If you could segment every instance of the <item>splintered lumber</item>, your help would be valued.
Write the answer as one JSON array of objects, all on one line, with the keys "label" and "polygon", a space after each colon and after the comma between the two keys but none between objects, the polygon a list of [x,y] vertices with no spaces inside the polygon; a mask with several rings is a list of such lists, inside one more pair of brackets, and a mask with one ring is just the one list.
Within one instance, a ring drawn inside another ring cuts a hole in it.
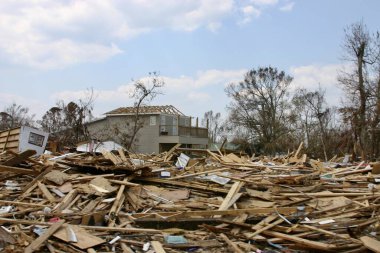
[{"label": "splintered lumber", "polygon": [[215,154],[208,149],[207,148],[207,153],[215,159],[220,162],[221,162],[221,159]]},{"label": "splintered lumber", "polygon": [[200,175],[208,174],[218,172],[229,170],[229,168],[219,168],[221,169],[217,169],[205,171],[194,173],[189,174],[185,175],[178,176],[176,177],[168,178],[168,180],[174,180],[186,178]]},{"label": "splintered lumber", "polygon": [[123,253],[134,253],[134,252],[126,243],[122,242],[120,244],[123,251]]},{"label": "splintered lumber", "polygon": [[[174,148],[172,152],[157,154],[138,154],[119,152],[88,153],[53,156],[45,153],[42,157],[28,157],[32,152],[13,153],[8,150],[0,154],[0,165],[6,168],[0,178],[0,238],[6,243],[0,243],[5,252],[39,251],[62,252],[107,252],[114,251],[126,253],[149,251],[160,252],[183,252],[195,247],[206,253],[225,251],[231,252],[278,251],[282,248],[286,251],[304,253],[312,251],[325,252],[362,252],[371,250],[377,252],[380,247],[378,238],[374,233],[380,226],[379,216],[380,212],[380,176],[371,163],[361,162],[348,163],[324,162],[308,159],[307,155],[301,153],[301,148],[284,156],[270,157],[254,156],[249,159],[247,155],[213,153],[206,149]],[[187,169],[181,171],[175,166],[174,153],[194,154]],[[57,174],[64,173],[64,180],[57,180],[52,174],[45,176],[52,168]],[[63,220],[64,224],[53,233],[44,234]],[[138,159],[138,165],[130,164],[133,158]],[[225,177],[231,180],[222,180],[217,177]],[[206,178],[200,175],[213,175]]]},{"label": "splintered lumber", "polygon": [[118,180],[110,179],[109,182],[122,185],[127,186],[139,186],[139,184],[128,182],[128,179],[127,179],[123,181]]},{"label": "splintered lumber", "polygon": [[[219,207],[218,210],[221,211],[226,210],[232,205],[236,202],[237,198],[239,198],[242,195],[238,193],[243,185],[246,183],[242,182],[235,182],[230,189],[227,195],[224,199],[222,203]],[[215,218],[219,218],[221,216],[215,216]],[[236,199],[235,197],[235,196],[239,195],[238,196]]]},{"label": "splintered lumber", "polygon": [[35,203],[29,203],[25,202],[13,201],[0,200],[0,204],[10,205],[21,206],[38,207],[43,207],[41,208],[48,207],[51,205],[47,205]]},{"label": "splintered lumber", "polygon": [[244,184],[244,182],[235,182],[230,189],[227,195],[220,206],[218,210],[227,210],[230,205],[230,202],[233,198],[239,191]]},{"label": "splintered lumber", "polygon": [[39,181],[38,180],[37,184],[40,189],[45,197],[50,201],[48,202],[54,203],[56,201],[54,197],[47,188],[46,186]]},{"label": "splintered lumber", "polygon": [[[124,195],[125,185],[122,184],[120,187],[116,196],[116,198],[109,212],[109,215],[110,219],[108,225],[109,227],[113,227],[115,225],[115,221],[117,214],[117,210],[119,206],[124,200]],[[129,180],[127,179],[123,180],[126,182]]]},{"label": "splintered lumber", "polygon": [[279,219],[275,221],[274,222],[267,225],[261,228],[256,230],[254,233],[250,234],[250,238],[251,236],[252,238],[267,230],[268,230],[277,225],[278,225],[285,221],[283,219]]},{"label": "splintered lumber", "polygon": [[156,178],[137,178],[135,179],[141,181],[145,182],[149,182],[160,183],[169,185],[173,185],[178,186],[190,188],[207,191],[222,193],[227,193],[230,191],[226,189],[213,187],[207,186],[198,185],[184,182],[180,182],[162,179]]},{"label": "splintered lumber", "polygon": [[303,197],[307,196],[320,198],[327,197],[339,197],[343,196],[347,197],[349,196],[351,197],[356,196],[360,196],[367,195],[376,196],[380,197],[380,193],[366,192],[356,192],[358,193],[351,192],[333,193],[325,193],[318,192],[314,193],[306,193],[308,194],[300,193],[281,193],[281,196],[294,197]]},{"label": "splintered lumber", "polygon": [[352,238],[348,235],[343,235],[339,234],[323,229],[308,225],[302,225],[302,226],[307,228],[311,230],[317,231],[324,234],[329,235],[336,238],[342,238],[340,239],[350,240],[356,243],[360,243],[360,241],[358,239]]},{"label": "splintered lumber", "polygon": [[221,233],[220,235],[222,239],[226,242],[232,251],[236,253],[244,253],[237,245],[228,238],[225,234]]},{"label": "splintered lumber", "polygon": [[164,158],[164,162],[166,162],[170,159],[171,155],[175,150],[181,146],[181,144],[179,143],[174,146],[166,153]]},{"label": "splintered lumber", "polygon": [[153,250],[157,253],[166,253],[166,252],[163,247],[161,243],[158,241],[151,241],[151,243]]},{"label": "splintered lumber", "polygon": [[23,174],[23,175],[27,174],[30,175],[34,175],[38,174],[38,172],[30,169],[27,169],[15,167],[3,165],[0,164],[0,172],[9,172],[19,174]]},{"label": "splintered lumber", "polygon": [[44,242],[49,239],[49,237],[53,235],[65,222],[65,220],[60,220],[62,221],[59,221],[50,226],[48,230],[43,233],[42,235],[35,240],[27,247],[26,247],[24,252],[26,253],[30,253],[35,251],[39,249]]},{"label": "splintered lumber", "polygon": [[[22,193],[26,193],[30,188],[36,184],[36,182],[40,180],[47,174],[51,171],[53,167],[49,166],[45,168],[44,168],[42,172],[29,183],[22,189]],[[20,195],[23,196],[23,195],[24,194]]]},{"label": "splintered lumber", "polygon": [[[54,237],[56,237],[77,247],[81,249],[88,249],[100,244],[105,243],[105,240],[102,239],[89,233],[85,230],[82,228],[78,226],[70,226],[72,225],[59,229],[55,234],[54,232]],[[72,231],[75,235],[77,242],[71,242],[67,232],[68,231],[65,230],[69,228],[73,230]]]},{"label": "splintered lumber", "polygon": [[292,235],[267,230],[262,232],[263,234],[274,237],[279,238],[298,243],[302,246],[309,248],[326,251],[334,251],[336,247],[336,245],[329,243],[324,243],[305,239]]},{"label": "splintered lumber", "polygon": [[[106,231],[124,233],[143,233],[156,234],[160,234],[163,233],[159,230],[151,229],[139,228],[135,228],[127,227],[129,228],[113,227],[95,226],[79,225],[79,227],[88,230],[102,231]],[[57,223],[46,222],[42,222],[31,220],[9,219],[0,217],[0,224],[8,223],[13,224],[37,225],[46,226],[51,226]],[[63,224],[63,227],[65,227],[65,224]]]},{"label": "splintered lumber", "polygon": [[360,239],[366,248],[367,248],[373,251],[373,252],[380,253],[380,241],[377,240],[371,237],[367,236],[361,236]]},{"label": "splintered lumber", "polygon": [[[297,213],[298,211],[297,207],[280,207],[276,208],[263,208],[241,209],[217,210],[194,211],[178,212],[167,212],[145,213],[138,213],[126,216],[131,216],[135,218],[139,218],[152,216],[156,216],[156,215],[167,218],[167,217],[174,216],[177,218],[180,217],[192,217],[201,216],[201,217],[217,215],[235,215],[233,216],[239,215],[245,213],[253,215],[269,215],[277,211],[279,213],[284,215],[288,215]],[[305,210],[307,212],[312,210],[312,208],[306,207]]]},{"label": "splintered lumber", "polygon": [[9,159],[2,163],[4,165],[9,166],[13,166],[18,164],[30,157],[36,154],[36,151],[34,150],[27,150],[23,152],[22,152],[19,154],[17,154],[13,157]]},{"label": "splintered lumber", "polygon": [[62,211],[67,208],[70,204],[76,197],[78,193],[79,192],[75,189],[74,189],[70,191],[58,205],[55,209],[57,212]]}]

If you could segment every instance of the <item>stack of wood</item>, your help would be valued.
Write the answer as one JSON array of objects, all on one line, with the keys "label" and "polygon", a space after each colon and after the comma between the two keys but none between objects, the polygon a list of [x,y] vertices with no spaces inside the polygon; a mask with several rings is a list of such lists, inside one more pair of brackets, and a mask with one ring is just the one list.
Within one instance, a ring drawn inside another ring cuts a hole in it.
[{"label": "stack of wood", "polygon": [[[77,153],[33,158],[33,150],[18,154],[7,150],[0,154],[0,176],[2,189],[0,195],[0,247],[9,252],[189,252],[371,252],[380,252],[380,222],[379,218],[380,198],[380,164],[354,163],[324,162],[310,159],[300,153],[301,149],[282,157],[251,157],[200,150],[180,149],[177,144],[172,150],[158,155],[129,154],[120,149],[117,153],[105,152],[101,154]],[[177,163],[180,153],[184,159],[186,163]],[[191,156],[190,151],[198,152],[196,156]]]}]

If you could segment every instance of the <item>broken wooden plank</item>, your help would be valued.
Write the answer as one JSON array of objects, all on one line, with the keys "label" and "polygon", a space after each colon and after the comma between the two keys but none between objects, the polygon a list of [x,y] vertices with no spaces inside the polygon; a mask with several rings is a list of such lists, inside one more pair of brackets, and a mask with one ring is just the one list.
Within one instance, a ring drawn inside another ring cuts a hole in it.
[{"label": "broken wooden plank", "polygon": [[[130,215],[119,215],[124,217],[131,216],[137,218],[147,217],[152,216],[156,216],[156,215],[164,217],[171,217],[169,216],[182,217],[210,216],[217,215],[238,215],[243,213],[261,215],[269,215],[277,211],[279,213],[284,215],[288,215],[300,212],[296,207],[279,207],[277,208],[260,208],[240,209],[218,210],[193,211],[189,211],[183,212],[180,211],[176,212],[167,212],[145,213],[138,213]],[[308,212],[314,209],[307,206],[304,211]]]},{"label": "broken wooden plank", "polygon": [[360,239],[366,248],[367,248],[373,251],[373,252],[380,253],[380,241],[377,240],[371,237],[367,236],[361,236]]},{"label": "broken wooden plank", "polygon": [[153,249],[156,253],[166,253],[166,252],[163,247],[161,243],[158,241],[151,241],[151,245]]},{"label": "broken wooden plank", "polygon": [[225,234],[221,233],[220,236],[228,245],[233,252],[238,253],[244,253],[235,243],[228,238]]},{"label": "broken wooden plank", "polygon": [[56,202],[56,199],[55,198],[50,192],[44,184],[39,181],[37,181],[37,184],[39,188],[42,192],[42,193],[48,200],[48,201],[52,203]]},{"label": "broken wooden plank", "polygon": [[3,165],[0,165],[0,172],[9,172],[19,174],[25,175],[23,174],[31,175],[35,175],[39,173],[39,172],[36,171],[31,169],[27,169],[15,167]]},{"label": "broken wooden plank", "polygon": [[281,238],[290,241],[295,242],[305,247],[319,250],[328,251],[334,251],[336,247],[337,246],[331,243],[324,243],[316,241],[314,241],[298,237],[294,235],[285,234],[283,233],[266,230],[266,231],[261,232],[265,235],[272,236],[272,237]]},{"label": "broken wooden plank", "polygon": [[[125,185],[122,184],[119,189],[113,204],[108,214],[110,218],[109,221],[108,225],[109,227],[113,227],[115,224],[115,222],[117,214],[117,210],[120,204],[121,205],[123,202],[125,197],[124,196]],[[127,182],[128,181],[127,177],[123,182]]]},{"label": "broken wooden plank", "polygon": [[61,220],[48,227],[50,228],[46,231],[29,245],[30,246],[26,247],[24,252],[27,253],[31,253],[39,249],[45,241],[49,239],[49,237],[53,235],[65,222],[65,220]]},{"label": "broken wooden plank", "polygon": [[26,150],[3,162],[2,165],[11,166],[13,166],[19,164],[28,158],[36,154],[36,151],[34,150]]},{"label": "broken wooden plank", "polygon": [[67,207],[76,197],[78,193],[79,192],[75,189],[74,189],[70,191],[64,198],[54,209],[55,212],[60,212],[67,208]]},{"label": "broken wooden plank", "polygon": [[71,244],[81,249],[86,249],[91,248],[98,245],[106,242],[106,241],[100,238],[89,233],[84,229],[78,226],[72,225],[70,225],[70,227],[75,234],[75,236],[77,240],[76,242],[72,242],[66,231],[67,226],[64,228],[59,229],[53,236]]},{"label": "broken wooden plank", "polygon": [[164,160],[164,162],[167,162],[170,158],[172,153],[183,144],[177,143],[179,144],[177,144],[170,149],[165,155]]},{"label": "broken wooden plank", "polygon": [[221,188],[216,187],[206,186],[184,182],[174,181],[164,179],[154,178],[136,178],[136,180],[146,182],[152,182],[165,184],[178,186],[190,188],[207,191],[223,193],[227,193],[230,191],[229,190]]}]

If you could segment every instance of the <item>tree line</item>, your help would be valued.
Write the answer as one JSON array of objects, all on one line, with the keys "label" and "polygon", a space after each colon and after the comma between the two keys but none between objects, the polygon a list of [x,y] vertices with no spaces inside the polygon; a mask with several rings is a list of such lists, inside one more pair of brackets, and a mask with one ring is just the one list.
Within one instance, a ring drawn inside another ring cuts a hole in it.
[{"label": "tree line", "polygon": [[[290,89],[293,78],[283,71],[271,66],[258,67],[248,71],[241,82],[229,84],[225,91],[232,101],[227,107],[228,116],[223,120],[220,112],[207,111],[201,123],[208,126],[210,143],[221,141],[225,138],[245,148],[248,152],[275,155],[284,153],[294,149],[303,141],[308,155],[327,160],[336,155],[352,154],[353,158],[359,157],[365,160],[378,159],[380,155],[380,39],[379,32],[371,33],[362,21],[348,26],[345,30],[345,37],[342,44],[345,69],[340,70],[336,84],[345,92],[340,106],[330,106],[326,101],[326,91],[319,88],[312,90],[300,88],[295,91]],[[39,125],[42,129],[51,133],[61,144],[69,146],[90,138],[86,130],[85,122],[91,120],[94,99],[91,92],[87,99],[66,104],[61,101],[47,111],[40,120],[35,120],[27,107],[15,104],[8,106],[0,114],[0,130],[25,125]],[[154,72],[151,76],[151,86],[139,80],[135,82],[135,92],[131,95],[135,100],[134,106],[139,107],[152,100],[157,95],[162,93],[156,90],[165,84]],[[125,136],[125,146],[129,148],[142,124],[139,120],[138,109],[130,134]]]},{"label": "tree line", "polygon": [[260,67],[247,71],[242,82],[229,84],[225,91],[232,101],[228,106],[228,118],[223,122],[219,114],[212,111],[207,112],[204,116],[204,120],[208,120],[210,126],[209,135],[212,141],[230,136],[233,142],[240,144],[251,152],[275,155],[287,152],[294,149],[303,141],[308,154],[326,160],[336,155],[352,154],[354,159],[359,157],[365,160],[378,159],[380,155],[380,43],[379,32],[371,33],[362,21],[348,26],[345,30],[345,37],[342,45],[344,63],[345,68],[340,70],[336,84],[344,91],[341,106],[335,107],[327,104],[325,95],[326,91],[319,88],[312,90],[300,88],[294,92],[289,91],[293,78],[285,72],[270,66]]}]

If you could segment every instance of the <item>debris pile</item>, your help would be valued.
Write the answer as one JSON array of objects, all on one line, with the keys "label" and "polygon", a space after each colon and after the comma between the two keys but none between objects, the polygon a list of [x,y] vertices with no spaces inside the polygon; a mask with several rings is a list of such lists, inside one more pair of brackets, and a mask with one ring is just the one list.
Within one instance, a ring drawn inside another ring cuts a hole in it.
[{"label": "debris pile", "polygon": [[206,150],[187,150],[177,146],[169,151],[156,155],[129,154],[121,150],[115,153],[105,151],[101,154],[73,153],[55,156],[45,155],[35,159],[33,150],[20,153],[5,151],[0,154],[0,175],[1,179],[0,208],[0,245],[5,252],[208,252],[363,252],[380,252],[380,222],[379,218],[380,198],[380,164],[352,163],[336,159],[326,162],[309,159],[298,150],[285,156],[275,158],[242,156]]}]

